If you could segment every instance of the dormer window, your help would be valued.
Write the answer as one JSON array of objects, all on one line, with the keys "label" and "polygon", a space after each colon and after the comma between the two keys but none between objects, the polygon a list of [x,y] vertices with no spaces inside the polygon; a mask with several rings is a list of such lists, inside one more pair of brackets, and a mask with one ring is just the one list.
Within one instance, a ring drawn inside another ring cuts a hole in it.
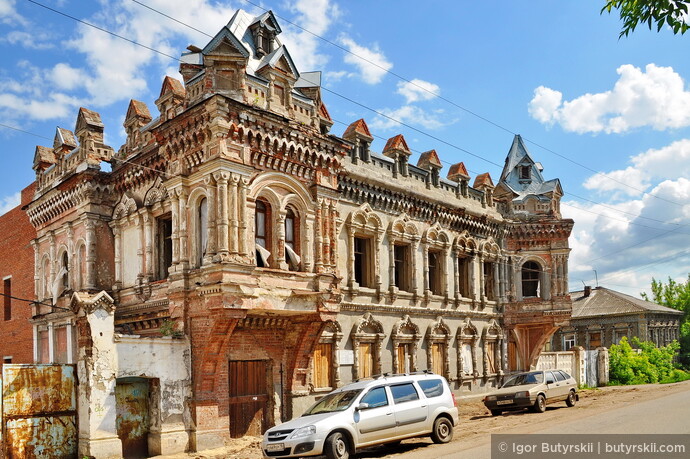
[{"label": "dormer window", "polygon": [[519,169],[519,179],[522,180],[531,180],[531,166],[527,165],[525,166],[520,166]]}]

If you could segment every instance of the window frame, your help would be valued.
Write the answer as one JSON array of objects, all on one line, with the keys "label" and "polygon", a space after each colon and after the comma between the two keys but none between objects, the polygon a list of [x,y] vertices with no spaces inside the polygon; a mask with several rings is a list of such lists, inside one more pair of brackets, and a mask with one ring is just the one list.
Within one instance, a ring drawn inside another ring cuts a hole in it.
[{"label": "window frame", "polygon": [[[543,268],[539,263],[533,260],[527,260],[522,265],[520,270],[521,278],[522,298],[542,298],[541,289],[543,288],[542,279]],[[530,294],[534,292],[534,296]]]}]

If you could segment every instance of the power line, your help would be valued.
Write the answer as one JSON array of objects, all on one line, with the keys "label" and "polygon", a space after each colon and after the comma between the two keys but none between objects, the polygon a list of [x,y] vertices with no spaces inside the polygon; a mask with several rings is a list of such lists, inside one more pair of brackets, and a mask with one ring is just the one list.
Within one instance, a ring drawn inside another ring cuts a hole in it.
[{"label": "power line", "polygon": [[11,295],[0,292],[0,295],[6,297],[16,300],[33,304],[38,305],[48,306],[57,309],[68,311],[73,311],[70,309],[56,306],[52,304],[47,303],[36,300],[33,300],[16,297]]},{"label": "power line", "polygon": [[[475,117],[504,131],[513,135],[518,135],[514,131],[475,112],[451,100],[446,97],[397,73],[338,44],[299,25],[279,15],[274,13],[276,17],[325,42],[399,79],[414,86],[418,89],[427,93]],[[540,148],[584,169],[604,177],[618,184],[641,193],[682,207],[684,204],[667,199],[634,187],[622,181],[618,180],[592,168],[565,156],[528,138],[523,137],[524,140]],[[267,12],[271,10],[249,0],[244,0],[248,3]],[[137,3],[142,4],[139,1],[133,0]],[[155,9],[147,7],[155,11]]]},{"label": "power line", "polygon": [[[469,151],[423,131],[408,125],[396,119],[381,113],[376,110],[347,97],[326,88],[321,88],[331,93],[362,107],[372,111],[393,121],[440,142],[464,152],[470,155],[494,165],[500,168],[502,166],[492,161],[470,152]],[[30,2],[54,12],[101,31],[136,45],[158,53],[175,60],[181,63],[181,60],[177,58],[149,47],[127,38],[97,26],[41,4],[33,0],[29,0]],[[193,27],[176,20],[176,21],[193,29]],[[129,163],[142,167],[147,167],[134,163]],[[159,12],[151,7],[146,7],[154,11]],[[629,224],[635,224],[632,222],[625,222]],[[144,6],[141,2],[135,2]],[[602,214],[598,214],[610,218],[612,218]],[[154,169],[151,169],[157,172],[161,172]],[[167,17],[167,14],[159,13],[162,14]],[[653,229],[658,228],[646,227]],[[124,162],[129,162],[125,160]]]}]

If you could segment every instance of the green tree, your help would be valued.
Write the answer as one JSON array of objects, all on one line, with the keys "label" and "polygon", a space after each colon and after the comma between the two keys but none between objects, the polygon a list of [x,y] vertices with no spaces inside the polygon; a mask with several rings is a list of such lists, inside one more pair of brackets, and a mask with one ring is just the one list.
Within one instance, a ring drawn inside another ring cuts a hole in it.
[{"label": "green tree", "polygon": [[610,14],[614,9],[619,11],[620,18],[623,22],[623,27],[618,37],[626,36],[636,28],[638,24],[647,24],[650,30],[655,26],[658,33],[664,25],[668,25],[675,34],[679,33],[684,34],[690,27],[688,23],[688,8],[690,5],[690,0],[606,0],[606,5],[602,8],[601,13],[607,12]]},{"label": "green tree", "polygon": [[635,337],[629,342],[627,337],[623,337],[618,345],[611,345],[609,352],[609,368],[610,384],[615,385],[644,384],[686,379],[686,375],[682,372],[675,373],[673,361],[678,349],[678,343],[674,341],[667,346],[658,348],[651,342],[641,342]]},{"label": "green tree", "polygon": [[686,282],[677,282],[669,277],[667,284],[652,278],[652,293],[651,300],[645,292],[641,294],[644,299],[659,304],[681,311],[684,313],[681,319],[681,324],[679,336],[680,349],[678,362],[686,368],[690,368],[690,273]]}]

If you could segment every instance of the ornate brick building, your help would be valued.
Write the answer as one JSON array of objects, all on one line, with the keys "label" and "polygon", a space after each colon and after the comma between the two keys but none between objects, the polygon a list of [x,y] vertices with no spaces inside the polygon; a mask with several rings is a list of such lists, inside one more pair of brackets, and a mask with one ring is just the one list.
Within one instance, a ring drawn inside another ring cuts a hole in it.
[{"label": "ornate brick building", "polygon": [[[81,108],[74,133],[59,127],[52,147],[36,147],[36,194],[26,210],[37,232],[35,247],[36,297],[57,307],[39,306],[35,312],[36,349],[46,340],[51,350],[61,338],[68,344],[65,360],[78,362],[80,389],[80,453],[108,457],[133,444],[132,434],[121,429],[117,410],[95,410],[94,406],[116,407],[128,383],[144,389],[146,412],[139,414],[149,454],[218,446],[226,437],[255,433],[301,412],[320,392],[375,373],[432,369],[448,377],[456,391],[479,391],[496,386],[506,371],[529,367],[558,325],[567,323],[570,311],[567,283],[568,236],[573,222],[560,217],[559,202],[562,193],[558,181],[546,181],[517,136],[496,187],[487,173],[477,177],[472,187],[464,163],[453,164],[446,179],[440,178],[441,163],[435,150],[423,153],[416,166],[408,163],[411,153],[402,135],[391,138],[380,155],[370,150],[373,138],[364,120],[354,121],[340,138],[329,133],[332,121],[321,98],[319,72],[300,73],[278,38],[281,28],[271,12],[255,18],[240,10],[203,49],[191,45],[181,59],[182,82],[165,77],[154,117],[144,103],[132,100],[125,119],[126,143],[117,151],[103,144],[104,125],[97,113]],[[100,169],[104,161],[112,165],[111,173]]]}]

